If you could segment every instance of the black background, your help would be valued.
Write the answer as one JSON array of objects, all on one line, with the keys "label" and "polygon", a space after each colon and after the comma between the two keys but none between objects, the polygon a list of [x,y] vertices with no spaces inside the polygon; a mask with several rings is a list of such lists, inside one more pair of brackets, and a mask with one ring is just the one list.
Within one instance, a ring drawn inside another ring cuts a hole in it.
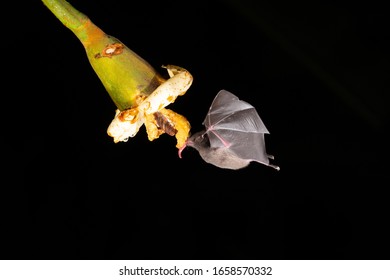
[{"label": "black background", "polygon": [[115,143],[105,132],[114,115],[115,107],[90,65],[80,42],[40,1],[31,1],[14,16],[22,25],[8,25],[14,36],[11,45],[4,45],[12,54],[10,71],[13,79],[7,80],[12,104],[8,124],[17,119],[15,133],[7,132],[7,138],[18,145],[9,146],[12,157],[7,164],[15,171],[12,180],[3,184],[12,194],[2,196],[12,205],[4,212],[11,224],[2,228],[11,235],[3,239],[7,249],[1,250],[1,258],[14,259],[388,259],[388,187],[388,142],[387,129],[389,122],[389,21],[386,8],[372,4],[345,4],[335,1],[206,1],[72,1],[73,5],[107,33],[119,39],[165,75],[161,65],[174,64],[188,69],[194,77],[194,83],[184,96],[168,107],[188,118],[194,131],[200,130],[211,101],[220,89],[226,89],[255,106],[271,134],[266,136],[267,152],[275,156],[273,163],[281,167],[280,171],[255,163],[240,171],[223,170],[203,162],[195,150],[185,149],[182,159],[178,159],[175,138],[164,135],[152,142],[148,141],[144,128],[126,143]]}]

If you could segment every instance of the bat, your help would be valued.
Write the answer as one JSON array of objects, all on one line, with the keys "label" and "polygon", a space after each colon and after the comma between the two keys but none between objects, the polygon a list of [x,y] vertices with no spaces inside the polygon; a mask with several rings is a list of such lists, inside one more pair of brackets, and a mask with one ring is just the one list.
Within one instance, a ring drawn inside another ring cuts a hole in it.
[{"label": "bat", "polygon": [[183,150],[188,146],[196,149],[199,153],[203,160],[220,168],[237,170],[246,167],[252,162],[257,162],[273,168],[280,171],[280,167],[269,163],[269,159],[274,159],[274,157],[266,153],[265,141],[264,134],[270,134],[262,121],[255,108],[250,104],[240,99],[229,91],[224,90],[220,90],[213,100],[203,124],[206,128],[188,137],[183,147],[179,148],[179,159]]}]

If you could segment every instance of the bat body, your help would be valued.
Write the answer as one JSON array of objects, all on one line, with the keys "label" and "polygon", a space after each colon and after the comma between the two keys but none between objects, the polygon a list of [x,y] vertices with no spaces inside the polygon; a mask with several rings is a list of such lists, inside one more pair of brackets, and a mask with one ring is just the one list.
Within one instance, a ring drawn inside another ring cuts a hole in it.
[{"label": "bat body", "polygon": [[278,166],[270,164],[269,159],[273,159],[273,156],[268,155],[266,152],[264,135],[269,133],[254,107],[250,104],[241,100],[233,94],[225,90],[221,90],[214,99],[209,109],[209,111],[203,123],[205,129],[190,136],[183,147],[179,151],[180,158],[182,150],[187,146],[192,147],[198,151],[203,160],[220,168],[231,169],[237,170],[246,167],[253,161],[272,167],[279,170]]}]

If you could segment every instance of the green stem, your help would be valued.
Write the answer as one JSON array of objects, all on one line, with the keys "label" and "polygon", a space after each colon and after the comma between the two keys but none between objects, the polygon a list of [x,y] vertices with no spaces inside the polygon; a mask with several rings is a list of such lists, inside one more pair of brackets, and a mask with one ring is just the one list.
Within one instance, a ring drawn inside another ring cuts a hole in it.
[{"label": "green stem", "polygon": [[94,31],[88,30],[87,29],[88,24],[91,22],[87,16],[76,9],[70,4],[64,0],[41,0],[51,12],[69,29],[76,35],[83,44],[87,42],[89,38],[91,33],[99,33],[103,32],[95,25],[88,27],[95,29]]},{"label": "green stem", "polygon": [[82,26],[88,20],[87,16],[77,10],[65,0],[42,0],[42,1],[60,21],[67,27],[72,31],[76,30]]},{"label": "green stem", "polygon": [[[150,94],[163,80],[151,65],[114,37],[106,34],[98,27],[85,15],[76,9],[65,0],[41,0],[47,7],[61,22],[77,36],[85,48],[87,56],[90,62],[92,67],[105,87],[111,98],[119,110],[124,110],[132,107],[136,100],[137,96]],[[104,53],[109,50],[109,53]],[[112,51],[117,50],[117,52]]]}]

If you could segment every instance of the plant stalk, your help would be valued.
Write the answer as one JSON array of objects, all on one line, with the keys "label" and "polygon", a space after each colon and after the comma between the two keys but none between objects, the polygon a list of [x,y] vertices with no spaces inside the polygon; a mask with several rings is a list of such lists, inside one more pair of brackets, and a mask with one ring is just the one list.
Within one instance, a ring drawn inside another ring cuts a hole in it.
[{"label": "plant stalk", "polygon": [[115,37],[108,35],[91,21],[87,16],[76,9],[65,0],[42,0],[46,7],[69,29],[74,33],[81,42],[85,49],[87,56],[92,67],[96,73],[118,109],[122,111],[130,108],[136,103],[137,97],[151,94],[161,83],[165,81],[152,66]]}]

